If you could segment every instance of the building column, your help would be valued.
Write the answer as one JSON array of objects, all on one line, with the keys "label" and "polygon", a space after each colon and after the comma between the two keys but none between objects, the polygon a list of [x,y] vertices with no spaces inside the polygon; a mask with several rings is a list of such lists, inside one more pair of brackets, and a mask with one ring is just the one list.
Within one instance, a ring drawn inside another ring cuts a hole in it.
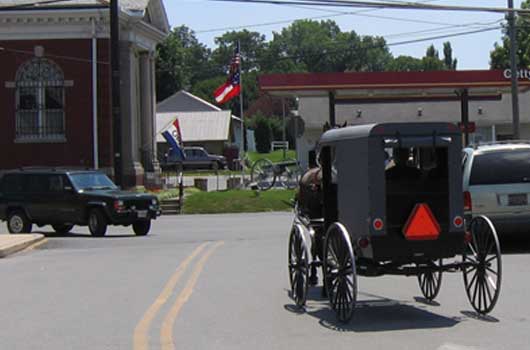
[{"label": "building column", "polygon": [[146,184],[149,186],[156,186],[159,172],[159,168],[155,152],[155,135],[156,129],[155,125],[156,111],[155,101],[154,70],[154,60],[152,52],[145,51],[140,54],[140,95],[141,114],[140,118],[141,132],[141,147],[140,147],[142,163],[146,172]]},{"label": "building column", "polygon": [[160,165],[158,159],[157,144],[156,140],[157,138],[156,115],[157,107],[156,88],[156,51],[152,51],[149,56],[150,62],[150,83],[151,88],[150,92],[151,100],[150,98],[152,118],[150,119],[151,127],[152,156],[153,168],[156,175],[156,180],[157,184],[161,183],[160,177],[161,171]]},{"label": "building column", "polygon": [[140,80],[139,73],[138,58],[134,48],[130,43],[121,43],[120,52],[121,50],[120,59],[121,76],[122,84],[121,97],[122,139],[122,160],[124,183],[125,187],[143,186],[144,172],[140,159],[140,149],[141,139],[139,129],[139,117],[140,113],[139,108]]}]

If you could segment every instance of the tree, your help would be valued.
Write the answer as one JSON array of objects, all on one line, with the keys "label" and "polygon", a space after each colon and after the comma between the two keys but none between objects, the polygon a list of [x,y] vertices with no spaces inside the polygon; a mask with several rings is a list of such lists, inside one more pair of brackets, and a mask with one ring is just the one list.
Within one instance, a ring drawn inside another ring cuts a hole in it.
[{"label": "tree", "polygon": [[158,46],[156,64],[157,64],[156,75],[156,83],[157,97],[159,101],[164,99],[181,89],[190,89],[192,85],[201,80],[208,78],[212,74],[209,60],[210,50],[196,39],[194,32],[184,25],[173,29],[165,41]]},{"label": "tree", "polygon": [[[530,27],[528,24],[528,19],[524,16],[518,16],[515,21],[517,49],[516,56],[518,67],[526,67],[530,65]],[[496,42],[494,45],[494,49],[490,52],[490,65],[491,69],[504,69],[510,67],[510,42],[508,32],[508,27],[504,25],[502,42],[500,44]],[[526,0],[521,3],[521,9],[530,9],[530,0]]]},{"label": "tree", "polygon": [[279,33],[274,33],[273,39],[269,44],[263,67],[265,71],[280,71],[282,67],[287,72],[331,72],[354,71],[381,71],[391,59],[391,55],[383,38],[368,36],[361,37],[354,32],[342,32],[336,22],[329,20],[325,21],[299,20],[294,22]]},{"label": "tree", "polygon": [[212,61],[219,70],[219,74],[228,71],[231,60],[233,56],[236,45],[239,40],[240,44],[240,52],[243,64],[242,67],[244,72],[252,71],[260,69],[260,60],[266,48],[265,36],[257,32],[251,32],[247,30],[240,31],[231,31],[226,33],[219,37],[216,37],[214,41],[219,46],[212,52]]},{"label": "tree", "polygon": [[432,44],[427,48],[425,56],[422,59],[422,70],[425,71],[441,70],[445,70],[446,68],[444,61],[440,60],[438,51]]},{"label": "tree", "polygon": [[412,71],[423,71],[423,63],[421,59],[410,56],[401,55],[392,60],[387,66],[387,71],[402,71],[407,72]]},{"label": "tree", "polygon": [[444,60],[444,64],[446,69],[449,70],[456,70],[457,63],[457,59],[453,59],[452,56],[452,48],[450,42],[444,42],[443,46]]},{"label": "tree", "polygon": [[254,115],[252,119],[254,129],[255,133],[256,148],[259,153],[266,153],[270,152],[271,142],[273,139],[273,135],[270,123],[268,119],[264,115],[257,113],[259,114]]}]

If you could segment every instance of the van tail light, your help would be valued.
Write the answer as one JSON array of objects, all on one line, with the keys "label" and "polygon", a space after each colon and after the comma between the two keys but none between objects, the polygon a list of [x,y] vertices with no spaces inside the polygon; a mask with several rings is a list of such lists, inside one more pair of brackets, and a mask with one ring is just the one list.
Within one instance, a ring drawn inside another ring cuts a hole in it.
[{"label": "van tail light", "polygon": [[472,204],[471,195],[469,191],[465,191],[464,194],[464,210],[467,211],[471,211],[472,209]]}]

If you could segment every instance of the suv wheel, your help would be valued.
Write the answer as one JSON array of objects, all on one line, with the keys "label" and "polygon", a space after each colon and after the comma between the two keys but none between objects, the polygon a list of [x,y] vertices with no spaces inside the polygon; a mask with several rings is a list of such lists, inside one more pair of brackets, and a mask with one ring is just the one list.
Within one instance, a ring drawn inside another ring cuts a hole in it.
[{"label": "suv wheel", "polygon": [[100,237],[105,235],[107,228],[107,221],[105,216],[101,209],[96,208],[89,211],[88,222],[89,229],[92,235],[93,236]]},{"label": "suv wheel", "polygon": [[74,225],[61,224],[59,225],[52,225],[53,229],[59,234],[64,234],[69,233],[72,229]]},{"label": "suv wheel", "polygon": [[139,236],[143,236],[147,235],[150,230],[151,225],[151,221],[149,220],[140,220],[133,223],[133,229],[136,235]]},{"label": "suv wheel", "polygon": [[24,213],[24,212],[18,210],[12,212],[8,215],[7,226],[9,232],[13,234],[26,233],[30,233],[32,229],[32,224]]}]

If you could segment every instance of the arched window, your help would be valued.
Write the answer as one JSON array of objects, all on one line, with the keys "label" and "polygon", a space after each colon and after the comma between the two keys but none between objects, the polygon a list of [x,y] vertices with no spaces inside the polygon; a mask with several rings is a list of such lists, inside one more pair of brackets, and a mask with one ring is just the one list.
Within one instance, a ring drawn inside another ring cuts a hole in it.
[{"label": "arched window", "polygon": [[30,60],[21,65],[18,70],[16,76],[16,136],[17,140],[38,139],[64,139],[65,135],[64,118],[64,75],[60,67],[50,60],[36,57]]}]

